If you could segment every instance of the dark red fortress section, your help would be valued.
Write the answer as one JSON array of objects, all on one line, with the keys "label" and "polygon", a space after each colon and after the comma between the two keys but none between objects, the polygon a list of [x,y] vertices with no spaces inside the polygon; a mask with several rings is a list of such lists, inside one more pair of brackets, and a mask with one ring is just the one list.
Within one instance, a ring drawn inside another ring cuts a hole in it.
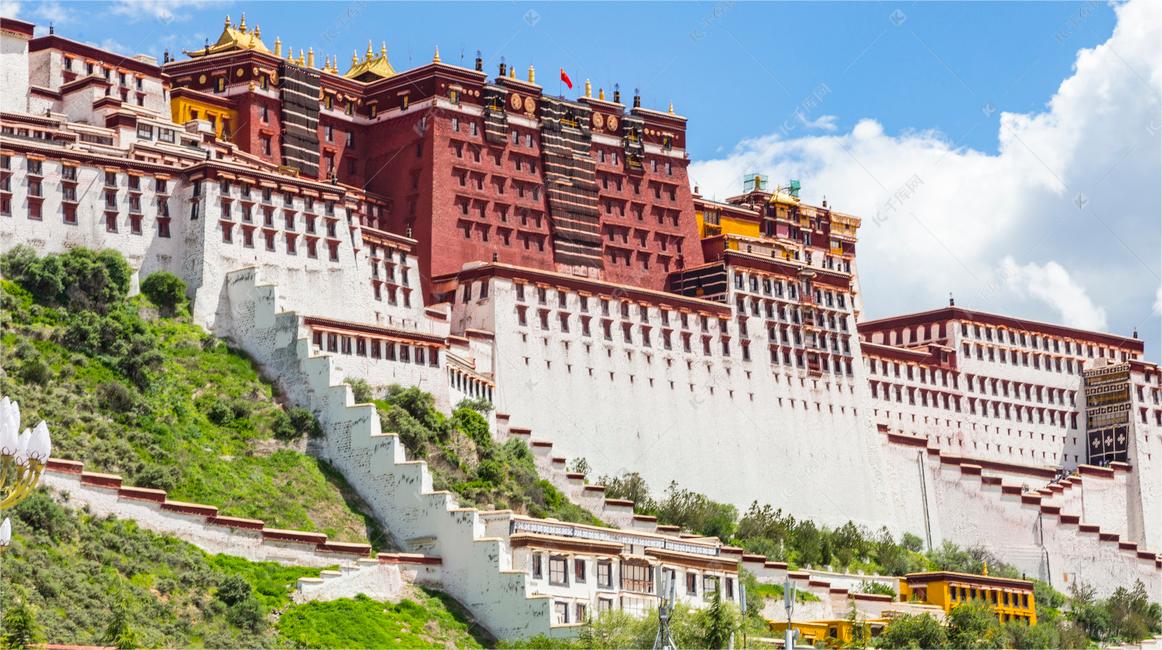
[{"label": "dark red fortress section", "polygon": [[[459,271],[466,263],[491,260],[661,290],[669,272],[703,263],[687,174],[686,119],[672,113],[643,109],[637,96],[628,111],[615,92],[612,101],[587,96],[575,100],[544,95],[540,86],[503,70],[490,80],[479,63],[472,69],[435,62],[388,77],[368,73],[351,80],[335,71],[304,66],[264,52],[242,50],[166,64],[165,71],[176,95],[227,107],[235,112],[232,141],[240,148],[290,173],[306,173],[375,194],[386,208],[360,217],[370,226],[415,237],[425,278]],[[303,106],[289,106],[279,90],[280,76],[318,79],[317,169],[304,162],[302,130],[288,137],[287,123],[302,119]]]}]

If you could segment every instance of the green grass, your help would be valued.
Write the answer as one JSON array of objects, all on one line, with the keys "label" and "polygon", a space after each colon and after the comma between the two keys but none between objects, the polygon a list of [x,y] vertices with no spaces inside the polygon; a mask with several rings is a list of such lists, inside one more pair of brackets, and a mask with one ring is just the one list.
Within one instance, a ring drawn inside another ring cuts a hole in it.
[{"label": "green grass", "polygon": [[397,603],[382,603],[360,595],[355,598],[324,602],[313,602],[294,607],[282,614],[278,623],[279,634],[294,647],[309,648],[481,648],[487,640],[473,636],[467,624],[457,617],[444,598],[427,591],[418,600],[404,599]]},{"label": "green grass", "polygon": [[[69,349],[61,341],[72,314],[64,309],[37,305],[26,291],[8,281],[2,283],[0,354],[5,372],[0,374],[0,392],[20,402],[27,426],[45,418],[53,432],[54,456],[84,462],[87,470],[121,474],[128,484],[166,489],[172,499],[216,505],[224,515],[262,519],[273,527],[320,531],[339,541],[368,542],[385,549],[390,543],[371,518],[358,511],[356,498],[341,476],[319,461],[274,437],[275,426],[286,417],[271,385],[261,379],[250,360],[211,337],[185,317],[160,318],[142,297],[131,299],[123,306],[155,341],[161,364],[144,390],[123,374],[113,359]],[[209,416],[216,408],[219,412],[215,422]],[[37,368],[47,369],[43,376],[37,376]]]},{"label": "green grass", "polygon": [[[13,542],[3,557],[0,591],[5,607],[19,601],[30,605],[43,642],[76,645],[110,644],[115,631],[138,647],[208,647],[231,648],[292,647],[482,647],[457,607],[444,595],[427,591],[420,600],[383,604],[363,597],[302,605],[290,604],[298,578],[318,576],[321,569],[249,561],[231,556],[207,554],[191,544],[139,528],[135,522],[91,515],[67,506],[63,498],[40,489],[12,511]],[[276,622],[274,614],[282,610],[282,618]]]}]

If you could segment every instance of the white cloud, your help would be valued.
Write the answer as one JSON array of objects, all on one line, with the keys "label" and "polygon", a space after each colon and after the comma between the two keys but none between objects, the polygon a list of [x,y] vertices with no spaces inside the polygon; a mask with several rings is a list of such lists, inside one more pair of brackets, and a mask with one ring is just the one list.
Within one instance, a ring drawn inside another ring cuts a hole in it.
[{"label": "white cloud", "polygon": [[88,44],[102,50],[122,54],[126,54],[130,51],[126,46],[112,38],[106,38],[99,42],[88,42]]},{"label": "white cloud", "polygon": [[22,8],[22,3],[18,0],[0,0],[0,16],[11,18],[15,18],[20,15]]},{"label": "white cloud", "polygon": [[145,18],[153,19],[164,23],[168,23],[176,20],[184,20],[189,17],[188,10],[201,8],[214,4],[218,4],[221,0],[114,0],[112,9],[114,13],[127,16],[134,20],[139,20]]},{"label": "white cloud", "polygon": [[1039,300],[1056,310],[1062,323],[1069,326],[1093,330],[1104,331],[1107,326],[1105,309],[1094,304],[1084,289],[1073,280],[1067,270],[1055,261],[1040,265],[1033,263],[1018,265],[1011,256],[1006,256],[1001,262],[1001,272],[1005,285],[1020,296],[1028,296]]},{"label": "white cloud", "polygon": [[798,114],[798,118],[803,125],[809,129],[817,129],[827,131],[835,131],[837,128],[836,121],[838,116],[830,115],[823,115],[813,120],[808,120],[802,114]]},{"label": "white cloud", "polygon": [[[998,133],[998,153],[991,154],[955,145],[947,135],[929,130],[887,134],[879,121],[864,116],[850,131],[796,135],[783,131],[745,140],[720,158],[692,163],[690,173],[705,196],[722,198],[739,192],[743,174],[755,171],[769,174],[773,183],[801,178],[804,199],[817,204],[826,195],[833,208],[863,217],[858,254],[865,316],[876,317],[927,309],[943,304],[950,290],[965,307],[1043,320],[1085,322],[1125,334],[1140,321],[1143,308],[1155,303],[1162,235],[1158,220],[1162,207],[1156,181],[1162,174],[1162,145],[1158,133],[1162,102],[1162,63],[1157,44],[1162,41],[1162,3],[1142,0],[1113,5],[1118,22],[1106,43],[1077,52],[1073,73],[1060,86],[1041,112],[981,114]],[[1023,285],[1009,284],[1000,271],[1006,258],[1032,280],[1034,270],[1047,279],[1065,280],[1055,287],[1106,311],[1104,319],[1087,319],[1064,302]],[[1147,355],[1157,359],[1160,340],[1147,341]]]},{"label": "white cloud", "polygon": [[56,0],[51,0],[37,5],[34,14],[36,17],[48,23],[58,25],[69,22],[72,18],[72,12],[63,6]]}]

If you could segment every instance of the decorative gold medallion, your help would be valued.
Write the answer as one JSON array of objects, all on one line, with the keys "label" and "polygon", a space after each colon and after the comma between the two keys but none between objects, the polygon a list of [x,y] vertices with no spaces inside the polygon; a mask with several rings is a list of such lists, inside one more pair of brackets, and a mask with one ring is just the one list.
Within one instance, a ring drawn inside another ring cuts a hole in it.
[{"label": "decorative gold medallion", "polygon": [[514,110],[520,110],[522,105],[522,99],[519,94],[513,93],[510,97],[510,104]]},{"label": "decorative gold medallion", "polygon": [[609,116],[606,123],[609,131],[616,132],[619,126],[619,119],[615,116]]},{"label": "decorative gold medallion", "polygon": [[535,112],[536,103],[532,97],[524,97],[524,108],[525,112],[530,114]]},{"label": "decorative gold medallion", "polygon": [[592,116],[592,123],[595,128],[599,129],[603,128],[605,120],[603,115],[598,112],[594,112]]}]

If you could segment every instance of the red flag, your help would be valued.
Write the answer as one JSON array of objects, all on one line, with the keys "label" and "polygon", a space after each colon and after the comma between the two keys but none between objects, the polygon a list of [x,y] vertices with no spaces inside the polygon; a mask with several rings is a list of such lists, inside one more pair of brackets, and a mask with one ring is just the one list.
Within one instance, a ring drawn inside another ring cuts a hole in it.
[{"label": "red flag", "polygon": [[573,85],[570,78],[566,72],[562,67],[560,70],[560,78],[569,89],[573,89]]}]

